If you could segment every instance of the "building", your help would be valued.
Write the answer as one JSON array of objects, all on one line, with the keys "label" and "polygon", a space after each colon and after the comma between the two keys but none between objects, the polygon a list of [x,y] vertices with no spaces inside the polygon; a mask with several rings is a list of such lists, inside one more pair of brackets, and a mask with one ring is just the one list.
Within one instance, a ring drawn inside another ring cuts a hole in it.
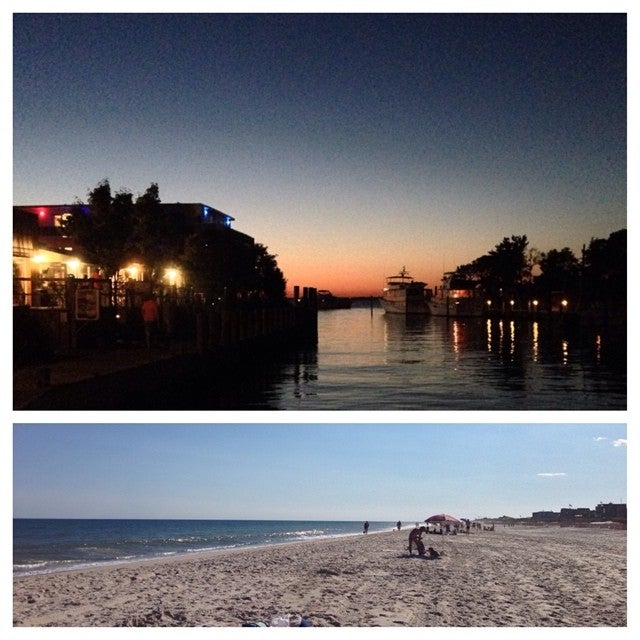
[{"label": "building", "polygon": [[[96,266],[84,260],[82,248],[66,232],[64,222],[71,215],[90,215],[90,206],[82,204],[47,204],[13,206],[13,274],[14,286],[13,305],[35,307],[65,307],[65,284],[69,278],[86,280],[96,273]],[[159,203],[162,216],[172,218],[183,237],[196,237],[201,244],[205,253],[216,258],[213,266],[219,269],[219,281],[226,281],[235,265],[249,262],[254,242],[252,237],[232,229],[233,217],[209,205],[201,203]],[[152,280],[148,266],[137,261],[121,265],[121,279],[128,282],[142,282]],[[182,287],[187,284],[185,276],[177,265],[167,263],[158,279],[168,286]]]},{"label": "building", "polygon": [[593,513],[590,508],[561,508],[560,513],[560,520],[582,519],[587,520],[591,518]]},{"label": "building", "polygon": [[551,511],[541,511],[537,512],[532,512],[532,518],[533,520],[550,522],[548,521],[557,521],[560,517],[560,513]]},{"label": "building", "polygon": [[595,511],[596,518],[602,520],[627,519],[627,504],[619,504],[609,503],[607,504],[601,503],[596,506]]}]

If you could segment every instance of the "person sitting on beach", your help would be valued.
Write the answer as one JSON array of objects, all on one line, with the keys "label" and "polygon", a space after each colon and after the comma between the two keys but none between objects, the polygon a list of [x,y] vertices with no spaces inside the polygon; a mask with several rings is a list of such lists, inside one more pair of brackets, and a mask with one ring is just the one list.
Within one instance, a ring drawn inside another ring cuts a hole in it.
[{"label": "person sitting on beach", "polygon": [[[415,545],[418,551],[419,555],[424,555],[424,545],[421,540],[422,536],[426,531],[426,527],[422,526],[420,527],[416,527],[410,532],[409,537],[409,554],[412,555],[413,544]],[[422,547],[422,554],[420,554],[420,550]]]},{"label": "person sitting on beach", "polygon": [[432,548],[434,547],[429,547],[428,550],[427,549],[430,558],[439,558],[441,557],[439,552]]}]

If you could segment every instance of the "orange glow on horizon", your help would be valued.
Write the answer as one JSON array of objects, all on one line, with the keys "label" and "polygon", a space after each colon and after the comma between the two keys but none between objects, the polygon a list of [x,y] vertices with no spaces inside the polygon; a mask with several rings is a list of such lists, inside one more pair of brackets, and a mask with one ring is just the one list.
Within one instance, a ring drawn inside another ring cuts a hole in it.
[{"label": "orange glow on horizon", "polygon": [[[318,266],[306,264],[304,266],[294,265],[283,267],[283,272],[287,281],[287,295],[292,297],[294,286],[315,288],[319,290],[328,290],[334,295],[341,297],[380,297],[386,282],[387,277],[395,275],[403,265],[399,265],[396,269],[385,269],[380,265],[352,265],[348,268],[343,269],[336,265],[329,267],[325,265]],[[413,278],[427,283],[428,289],[439,285],[443,274],[435,271],[428,277],[424,271],[411,270],[407,269]]]}]

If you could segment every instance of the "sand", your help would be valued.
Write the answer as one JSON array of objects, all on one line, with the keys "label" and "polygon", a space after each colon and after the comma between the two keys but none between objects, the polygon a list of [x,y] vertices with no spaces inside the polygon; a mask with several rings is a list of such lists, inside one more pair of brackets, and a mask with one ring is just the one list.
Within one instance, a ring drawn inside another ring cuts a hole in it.
[{"label": "sand", "polygon": [[85,570],[14,578],[13,626],[208,626],[239,627],[245,622],[262,620],[268,623],[277,615],[296,614],[307,618],[314,627],[625,627],[627,619],[626,531],[572,528],[496,527],[495,532],[478,532],[453,536],[427,535],[424,541],[445,555],[436,561],[407,555],[408,530],[319,540],[255,549],[228,551]]}]

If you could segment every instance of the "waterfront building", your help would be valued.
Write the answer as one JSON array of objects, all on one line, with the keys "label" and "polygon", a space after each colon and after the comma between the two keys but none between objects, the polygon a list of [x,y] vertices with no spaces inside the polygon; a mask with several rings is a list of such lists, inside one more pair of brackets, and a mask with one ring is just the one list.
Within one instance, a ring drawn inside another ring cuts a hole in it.
[{"label": "waterfront building", "polygon": [[[74,214],[90,215],[90,206],[82,204],[43,204],[13,206],[13,306],[46,307],[65,307],[65,296],[63,290],[68,279],[85,279],[97,275],[97,266],[84,259],[82,247],[65,230],[65,220]],[[185,236],[196,237],[211,255],[215,255],[218,265],[233,265],[249,259],[249,253],[254,245],[254,238],[232,229],[233,217],[209,205],[201,203],[160,203],[159,208],[163,216],[172,218]],[[122,280],[131,283],[152,281],[152,275],[148,266],[139,262],[131,262],[121,265]],[[160,276],[158,284],[179,288],[188,284],[183,271],[172,264],[167,263]]]}]

